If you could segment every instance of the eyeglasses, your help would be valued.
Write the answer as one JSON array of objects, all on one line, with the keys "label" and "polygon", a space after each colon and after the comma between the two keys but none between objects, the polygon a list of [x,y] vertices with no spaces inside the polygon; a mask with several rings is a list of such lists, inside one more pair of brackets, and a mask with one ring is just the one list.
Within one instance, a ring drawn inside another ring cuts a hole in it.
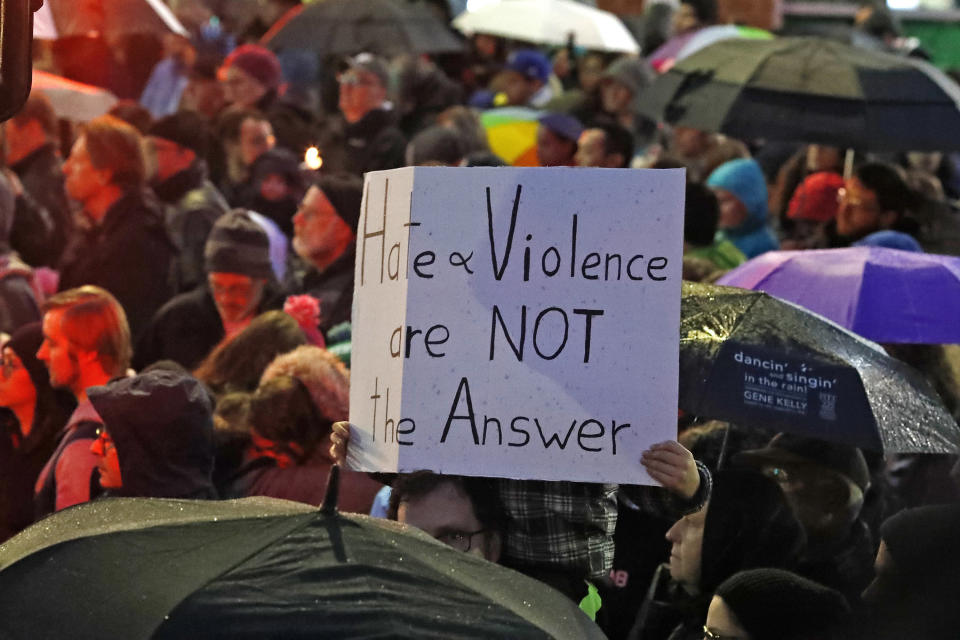
[{"label": "eyeglasses", "polygon": [[472,541],[474,537],[487,531],[484,527],[474,532],[456,531],[446,531],[436,536],[437,540],[461,552],[468,552],[472,547]]},{"label": "eyeglasses", "polygon": [[9,351],[6,351],[3,355],[0,361],[0,370],[4,378],[9,378],[16,371],[24,367],[22,364],[16,356],[16,355]]},{"label": "eyeglasses", "polygon": [[877,205],[874,203],[867,203],[863,200],[851,198],[849,195],[849,191],[845,188],[840,188],[837,193],[837,200],[838,204],[844,204],[854,208],[860,208],[866,210],[872,210],[877,209]]},{"label": "eyeglasses", "polygon": [[703,640],[746,640],[741,636],[731,636],[718,634],[709,629],[705,624],[703,627]]},{"label": "eyeglasses", "polygon": [[341,73],[338,79],[340,84],[344,85],[357,86],[371,87],[380,85],[380,80],[372,77],[365,77],[354,72]]},{"label": "eyeglasses", "polygon": [[103,426],[96,429],[96,438],[95,442],[99,444],[100,451],[102,456],[106,456],[109,451],[115,449],[115,444],[107,431]]}]

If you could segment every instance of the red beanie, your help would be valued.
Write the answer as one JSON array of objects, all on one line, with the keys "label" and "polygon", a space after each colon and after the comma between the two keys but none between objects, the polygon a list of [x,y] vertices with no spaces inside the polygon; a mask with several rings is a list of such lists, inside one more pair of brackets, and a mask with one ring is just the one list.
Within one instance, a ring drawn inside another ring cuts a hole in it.
[{"label": "red beanie", "polygon": [[831,220],[836,216],[838,209],[838,192],[844,185],[844,180],[840,175],[830,172],[820,172],[809,175],[797,188],[790,201],[787,215],[789,219],[809,220],[817,222],[826,222]]},{"label": "red beanie", "polygon": [[253,44],[245,44],[235,49],[224,61],[223,68],[225,70],[235,66],[269,89],[277,89],[282,82],[282,71],[279,61],[274,53],[263,47]]}]

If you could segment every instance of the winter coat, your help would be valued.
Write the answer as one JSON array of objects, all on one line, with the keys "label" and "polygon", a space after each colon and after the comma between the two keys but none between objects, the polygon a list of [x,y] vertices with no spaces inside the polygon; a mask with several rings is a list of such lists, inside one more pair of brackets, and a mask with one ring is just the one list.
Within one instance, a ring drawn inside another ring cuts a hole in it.
[{"label": "winter coat", "polygon": [[131,191],[125,194],[110,207],[100,224],[80,232],[68,248],[61,263],[60,291],[88,284],[100,286],[114,295],[125,310],[134,341],[141,334],[154,314],[173,294],[169,279],[171,263],[177,251],[168,235],[161,214],[149,195],[145,192]]},{"label": "winter coat", "polygon": [[205,280],[204,251],[207,238],[215,222],[228,208],[227,202],[213,184],[207,180],[205,163],[197,161],[190,167],[155,185],[154,192],[163,204],[164,217],[170,237],[179,250],[179,254],[173,261],[171,279],[175,293],[180,293],[191,290]]},{"label": "winter coat", "polygon": [[15,253],[8,253],[4,256],[0,250],[0,332],[11,334],[18,328],[26,324],[40,320],[41,316],[36,293],[36,289],[32,271],[29,266],[22,262]]},{"label": "winter coat", "polygon": [[342,120],[334,122],[333,128],[325,133],[321,147],[325,170],[349,172],[361,177],[367,172],[397,168],[405,165],[406,140],[394,121],[393,113],[383,109],[373,109],[358,121],[353,123],[346,123]]},{"label": "winter coat", "polygon": [[[51,227],[44,236],[46,241],[41,255],[26,257],[28,261],[37,266],[43,264],[55,267],[59,262],[66,247],[75,230],[74,215],[65,190],[61,159],[53,143],[48,143],[38,148],[11,167],[20,179],[26,192],[47,214]],[[18,209],[24,206],[18,199]]]},{"label": "winter coat", "polygon": [[194,499],[216,499],[212,477],[214,457],[212,401],[203,384],[188,375],[168,370],[155,370],[130,378],[122,378],[104,386],[92,387],[87,391],[91,401],[102,417],[116,448],[123,487],[109,491],[113,496]]},{"label": "winter coat", "polygon": [[351,320],[354,283],[355,247],[351,246],[325,270],[321,272],[298,257],[293,260],[287,271],[287,276],[284,287],[288,295],[308,294],[320,299],[321,314],[320,329],[325,334],[331,327]]},{"label": "winter coat", "polygon": [[724,163],[712,172],[706,182],[707,186],[726,190],[738,198],[747,210],[747,218],[737,227],[719,230],[716,237],[718,241],[729,240],[749,259],[768,251],[775,250],[779,247],[779,243],[771,228],[767,224],[768,217],[767,190],[764,174],[755,160],[747,158],[734,160]]}]

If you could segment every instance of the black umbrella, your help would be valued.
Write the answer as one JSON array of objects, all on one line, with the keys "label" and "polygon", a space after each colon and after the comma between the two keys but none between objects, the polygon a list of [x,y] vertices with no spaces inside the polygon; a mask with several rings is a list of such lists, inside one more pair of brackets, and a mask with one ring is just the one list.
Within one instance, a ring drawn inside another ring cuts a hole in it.
[{"label": "black umbrella", "polygon": [[423,3],[404,2],[400,0],[325,0],[308,5],[267,36],[266,45],[272,49],[310,50],[322,55],[331,54],[341,55],[368,52],[386,56],[409,52],[420,53],[436,53],[455,52],[463,49],[463,42]]},{"label": "black umbrella", "polygon": [[56,513],[0,546],[0,638],[32,638],[178,638],[536,638],[603,638],[601,632],[569,599],[541,583],[466,553],[458,552],[413,529],[388,521],[267,498],[252,498],[223,502],[117,498],[96,501]]},{"label": "black umbrella", "polygon": [[640,97],[639,108],[645,115],[675,125],[722,133],[746,140],[762,138],[826,144],[839,147],[883,151],[938,150],[960,149],[960,87],[935,67],[919,60],[867,50],[823,38],[801,37],[766,40],[733,39],[717,42],[685,58],[656,80]]},{"label": "black umbrella", "polygon": [[786,431],[885,452],[956,452],[960,446],[960,429],[929,384],[911,367],[886,355],[880,347],[803,308],[761,292],[710,285],[684,282],[681,309],[680,380],[679,407],[689,413],[747,425]]}]

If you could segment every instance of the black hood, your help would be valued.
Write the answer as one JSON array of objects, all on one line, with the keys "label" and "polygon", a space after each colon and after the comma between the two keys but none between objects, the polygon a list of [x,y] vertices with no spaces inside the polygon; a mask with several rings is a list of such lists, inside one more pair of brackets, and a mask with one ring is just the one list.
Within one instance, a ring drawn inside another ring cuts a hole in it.
[{"label": "black hood", "polygon": [[89,399],[103,420],[115,444],[119,460],[123,486],[115,495],[134,497],[190,498],[215,498],[212,480],[214,457],[212,406],[211,398],[201,383],[188,375],[168,370],[154,370],[129,378],[124,378],[88,390]]}]

